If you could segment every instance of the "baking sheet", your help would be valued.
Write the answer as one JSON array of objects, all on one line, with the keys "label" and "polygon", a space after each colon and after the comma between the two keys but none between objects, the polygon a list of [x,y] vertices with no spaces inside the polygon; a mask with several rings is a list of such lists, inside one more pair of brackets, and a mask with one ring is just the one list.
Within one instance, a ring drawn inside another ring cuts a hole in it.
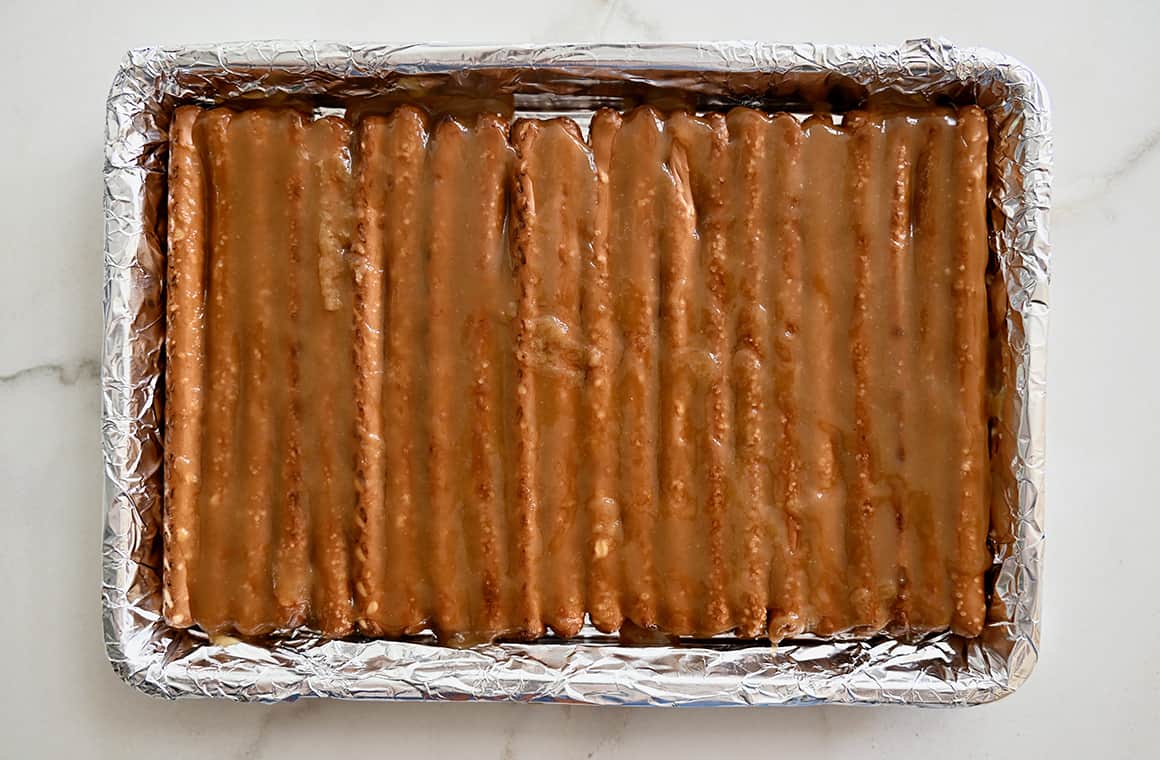
[{"label": "baking sheet", "polygon": [[[1048,102],[1042,85],[1024,65],[994,52],[920,39],[899,46],[781,45],[750,42],[482,47],[265,42],[130,50],[115,78],[108,101],[105,177],[105,324],[101,374],[105,474],[103,557],[104,632],[109,659],[120,676],[142,691],[167,697],[216,696],[269,702],[309,695],[353,698],[522,700],[645,705],[713,705],[901,702],[930,705],[975,704],[1013,692],[1029,675],[1038,653],[1043,536],[1045,353],[1050,251],[1047,234],[1052,154]],[[723,637],[668,646],[627,646],[588,627],[576,639],[485,645],[462,651],[435,646],[433,639],[324,641],[307,632],[296,632],[269,646],[208,641],[196,632],[171,629],[160,617],[161,471],[166,148],[168,121],[176,104],[301,99],[321,108],[378,109],[398,100],[489,98],[519,116],[582,115],[601,105],[622,108],[645,102],[706,110],[744,104],[775,110],[841,112],[880,95],[982,105],[990,120],[989,204],[992,257],[993,371],[1000,385],[993,397],[992,593],[984,635],[971,641],[946,633],[906,642],[885,637],[845,641],[801,638],[778,645]]]}]

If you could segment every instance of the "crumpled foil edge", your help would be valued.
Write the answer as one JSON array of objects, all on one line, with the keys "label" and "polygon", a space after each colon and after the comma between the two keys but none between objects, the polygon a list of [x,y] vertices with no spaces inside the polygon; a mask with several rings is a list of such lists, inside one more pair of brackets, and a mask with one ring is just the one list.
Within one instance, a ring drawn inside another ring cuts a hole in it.
[{"label": "crumpled foil edge", "polygon": [[[1050,248],[1047,233],[1052,155],[1048,98],[1038,78],[1019,61],[985,49],[961,48],[943,40],[915,40],[896,46],[773,44],[751,42],[470,47],[439,45],[356,45],[316,42],[258,42],[131,50],[125,57],[108,95],[105,163],[104,326],[101,369],[102,445],[105,473],[102,589],[104,634],[109,661],[123,679],[143,692],[164,697],[207,696],[271,702],[306,696],[389,699],[508,700],[637,705],[753,705],[839,703],[977,704],[1005,697],[1027,679],[1037,660],[1040,627],[1044,508],[1045,382]],[[362,87],[389,73],[450,72],[497,67],[611,72],[678,72],[755,73],[776,77],[835,75],[868,89],[931,95],[968,86],[991,117],[993,146],[989,183],[991,242],[1007,292],[1005,328],[1013,370],[1009,428],[1013,486],[1010,490],[1013,541],[995,548],[994,593],[985,635],[969,641],[945,633],[912,643],[881,637],[864,641],[797,640],[778,647],[726,638],[677,646],[626,647],[607,637],[585,636],[565,642],[505,643],[460,650],[435,646],[429,641],[323,641],[308,633],[294,633],[268,649],[244,643],[220,646],[167,626],[160,616],[160,563],[164,241],[164,150],[171,104],[199,96],[190,83],[211,77],[226,96],[341,93],[347,81]]]}]

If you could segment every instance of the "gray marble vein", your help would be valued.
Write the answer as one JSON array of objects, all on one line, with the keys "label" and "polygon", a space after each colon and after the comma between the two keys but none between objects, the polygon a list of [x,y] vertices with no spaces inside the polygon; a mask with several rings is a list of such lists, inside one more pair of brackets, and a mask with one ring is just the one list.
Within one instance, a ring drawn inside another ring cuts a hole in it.
[{"label": "gray marble vein", "polygon": [[261,716],[257,719],[254,735],[233,756],[238,760],[257,760],[266,753],[268,741],[271,736],[275,736],[278,728],[276,724],[292,720],[296,721],[300,720],[319,709],[322,703],[306,700],[296,702],[290,705],[271,705],[263,707]]},{"label": "gray marble vein", "polygon": [[627,710],[622,710],[618,718],[612,726],[601,733],[600,738],[586,755],[586,760],[595,760],[598,755],[603,755],[606,749],[613,755],[626,731],[631,717],[631,712]]},{"label": "gray marble vein", "polygon": [[1160,146],[1160,127],[1157,127],[1132,149],[1124,159],[1102,178],[1105,185],[1110,185],[1139,169],[1146,158]]},{"label": "gray marble vein", "polygon": [[1147,161],[1160,147],[1160,127],[1157,127],[1127,152],[1125,156],[1106,172],[1096,176],[1087,186],[1086,190],[1070,198],[1061,199],[1054,207],[1053,214],[1057,219],[1064,219],[1081,209],[1089,206],[1109,190],[1113,189],[1121,182],[1133,176],[1138,172],[1147,169]]},{"label": "gray marble vein", "polygon": [[0,386],[13,386],[36,378],[51,377],[59,384],[70,386],[83,382],[95,381],[99,375],[99,361],[94,358],[86,358],[76,362],[66,363],[45,363],[20,369],[12,373],[0,376]]},{"label": "gray marble vein", "polygon": [[603,35],[612,18],[616,18],[631,30],[641,34],[643,39],[657,39],[662,36],[660,28],[651,20],[640,14],[636,8],[626,0],[600,0],[608,5],[606,14],[600,28],[600,34]]}]

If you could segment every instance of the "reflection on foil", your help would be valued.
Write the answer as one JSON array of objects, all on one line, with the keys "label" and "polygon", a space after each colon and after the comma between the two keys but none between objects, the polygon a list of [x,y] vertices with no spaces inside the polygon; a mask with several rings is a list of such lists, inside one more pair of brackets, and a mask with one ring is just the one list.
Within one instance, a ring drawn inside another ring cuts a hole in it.
[{"label": "reflection on foil", "polygon": [[[212,696],[271,701],[310,695],[354,698],[527,700],[646,705],[716,705],[898,702],[937,705],[971,704],[994,700],[1016,689],[1028,676],[1037,658],[1043,537],[1045,350],[1048,290],[1051,141],[1047,96],[1034,74],[1017,61],[989,51],[923,39],[892,47],[734,43],[575,45],[512,47],[390,46],[271,42],[130,51],[114,81],[107,106],[102,447],[106,474],[103,584],[104,630],[108,655],[117,673],[142,691],[169,697]],[[978,103],[988,113],[991,131],[989,192],[992,255],[992,373],[997,387],[991,403],[993,478],[991,595],[987,626],[980,638],[967,640],[945,633],[915,641],[795,639],[777,646],[727,637],[630,647],[587,626],[576,639],[494,644],[459,650],[435,646],[431,639],[326,641],[302,631],[273,638],[267,647],[170,629],[160,617],[161,456],[165,174],[168,120],[176,104],[254,100],[306,101],[319,109],[378,110],[415,99],[448,113],[467,97],[516,116],[571,115],[584,123],[595,106],[629,107],[643,102],[704,110],[742,104],[779,110],[846,110],[871,97],[909,97]]]}]

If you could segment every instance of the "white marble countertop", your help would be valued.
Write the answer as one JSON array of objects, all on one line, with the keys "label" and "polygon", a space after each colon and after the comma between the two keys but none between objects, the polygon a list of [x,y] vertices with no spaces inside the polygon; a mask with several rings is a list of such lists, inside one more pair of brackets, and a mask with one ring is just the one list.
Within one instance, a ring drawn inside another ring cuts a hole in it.
[{"label": "white marble countertop", "polygon": [[[423,3],[200,0],[196,5],[15,0],[0,7],[0,36],[8,117],[0,121],[0,143],[9,146],[0,175],[0,225],[4,245],[0,297],[0,519],[0,643],[8,675],[0,691],[0,756],[295,758],[339,755],[421,757],[433,749],[441,756],[524,758],[767,753],[912,757],[1153,756],[1160,745],[1160,565],[1154,555],[1160,530],[1156,491],[1143,477],[1160,459],[1154,288],[1160,273],[1155,222],[1160,184],[1160,58],[1155,43],[1160,11],[1150,0],[1107,0],[1101,3],[995,0],[938,5],[925,0],[872,3],[682,3],[671,0],[592,0],[576,3],[506,2],[485,15],[469,0]],[[1021,57],[1042,76],[1054,102],[1057,158],[1049,386],[1048,547],[1042,660],[1027,686],[998,704],[958,712],[900,709],[666,710],[458,704],[372,704],[308,701],[271,707],[204,702],[165,703],[138,695],[116,680],[104,659],[99,620],[100,470],[96,373],[100,331],[102,139],[106,91],[123,51],[138,45],[255,38],[493,41],[735,39],[891,42],[930,34],[991,47]]]}]

